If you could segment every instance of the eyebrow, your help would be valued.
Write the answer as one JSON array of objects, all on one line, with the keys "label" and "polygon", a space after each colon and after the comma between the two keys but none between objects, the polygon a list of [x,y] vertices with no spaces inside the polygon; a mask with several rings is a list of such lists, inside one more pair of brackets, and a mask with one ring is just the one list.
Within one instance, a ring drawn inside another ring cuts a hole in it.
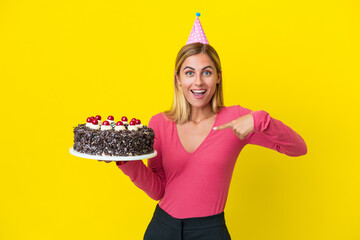
[{"label": "eyebrow", "polygon": [[[193,70],[195,70],[195,69],[189,66],[186,66],[183,70],[183,71],[187,68],[189,68]],[[209,67],[212,69],[213,69],[210,65],[205,67],[201,70],[203,70]]]}]

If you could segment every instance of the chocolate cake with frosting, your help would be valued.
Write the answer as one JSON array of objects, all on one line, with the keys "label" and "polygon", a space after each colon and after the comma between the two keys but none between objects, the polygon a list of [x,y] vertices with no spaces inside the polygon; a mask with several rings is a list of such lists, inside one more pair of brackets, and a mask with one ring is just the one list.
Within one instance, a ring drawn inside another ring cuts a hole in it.
[{"label": "chocolate cake with frosting", "polygon": [[89,117],[86,124],[79,124],[73,129],[74,135],[74,142],[73,149],[78,152],[92,155],[107,156],[133,156],[153,153],[154,151],[153,147],[155,134],[153,130],[145,125],[142,125],[140,120],[133,118],[128,124],[126,116],[122,120],[115,123],[113,116],[110,115],[106,121],[101,122],[101,116],[97,115],[96,117]]}]

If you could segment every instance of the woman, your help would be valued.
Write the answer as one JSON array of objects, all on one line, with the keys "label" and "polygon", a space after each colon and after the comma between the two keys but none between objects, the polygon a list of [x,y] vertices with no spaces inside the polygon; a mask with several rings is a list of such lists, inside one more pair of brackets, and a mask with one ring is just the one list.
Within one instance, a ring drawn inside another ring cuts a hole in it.
[{"label": "woman", "polygon": [[155,132],[154,149],[158,152],[157,156],[148,160],[148,167],[141,161],[117,162],[118,167],[129,177],[133,183],[155,200],[160,200],[156,207],[153,217],[145,233],[144,240],[198,239],[212,240],[230,239],[230,235],[226,226],[224,218],[224,210],[233,171],[238,155],[246,144],[254,144],[266,147],[291,156],[300,156],[306,154],[307,148],[303,139],[294,131],[280,121],[272,118],[266,111],[252,111],[237,105],[227,107],[223,105],[222,81],[220,60],[214,48],[208,44],[198,43],[186,44],[179,52],[176,59],[174,78],[174,101],[170,111],[154,115],[149,122],[149,127],[153,128]]}]

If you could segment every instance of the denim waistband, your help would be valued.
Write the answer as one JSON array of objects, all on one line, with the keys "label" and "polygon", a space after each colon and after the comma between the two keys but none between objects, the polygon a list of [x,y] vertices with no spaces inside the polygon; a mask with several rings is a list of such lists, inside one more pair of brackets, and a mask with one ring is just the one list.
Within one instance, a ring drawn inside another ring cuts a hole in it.
[{"label": "denim waistband", "polygon": [[154,218],[159,221],[169,226],[170,227],[181,230],[196,230],[221,226],[225,225],[225,223],[224,212],[214,215],[203,217],[187,218],[181,219],[175,218],[170,215],[166,212],[157,204],[154,214]]}]

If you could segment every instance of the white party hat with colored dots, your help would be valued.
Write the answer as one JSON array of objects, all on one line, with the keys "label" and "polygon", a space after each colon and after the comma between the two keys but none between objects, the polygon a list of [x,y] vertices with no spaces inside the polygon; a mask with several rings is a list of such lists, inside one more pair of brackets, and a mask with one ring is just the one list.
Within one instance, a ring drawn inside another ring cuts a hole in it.
[{"label": "white party hat with colored dots", "polygon": [[189,37],[187,41],[186,45],[189,44],[196,42],[199,42],[205,44],[209,44],[209,43],[206,37],[200,22],[198,17],[200,16],[200,13],[196,13],[196,18],[193,26]]}]

